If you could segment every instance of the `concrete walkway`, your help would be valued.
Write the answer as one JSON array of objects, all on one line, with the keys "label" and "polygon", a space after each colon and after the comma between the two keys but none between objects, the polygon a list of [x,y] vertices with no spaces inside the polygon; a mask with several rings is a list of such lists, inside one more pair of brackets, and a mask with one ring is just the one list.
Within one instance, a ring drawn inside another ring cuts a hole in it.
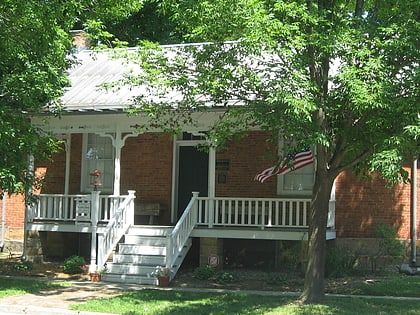
[{"label": "concrete walkway", "polygon": [[[261,291],[255,290],[233,290],[197,288],[185,288],[179,287],[159,288],[152,286],[146,286],[103,282],[97,283],[86,281],[54,281],[69,284],[60,286],[53,290],[49,290],[43,291],[33,294],[13,295],[8,297],[0,298],[0,315],[7,314],[15,314],[37,315],[41,314],[50,315],[110,315],[105,313],[78,311],[69,310],[69,306],[73,304],[82,303],[88,300],[105,297],[112,297],[129,290],[138,290],[151,289],[189,291],[194,292],[225,292],[245,294],[252,294],[272,296],[290,296],[297,297],[301,294],[296,292]],[[349,297],[406,300],[415,300],[420,302],[420,298],[388,297],[356,296],[347,296]],[[0,281],[6,281],[11,277],[1,277]],[[343,297],[343,295],[328,295],[331,296],[339,296]]]}]

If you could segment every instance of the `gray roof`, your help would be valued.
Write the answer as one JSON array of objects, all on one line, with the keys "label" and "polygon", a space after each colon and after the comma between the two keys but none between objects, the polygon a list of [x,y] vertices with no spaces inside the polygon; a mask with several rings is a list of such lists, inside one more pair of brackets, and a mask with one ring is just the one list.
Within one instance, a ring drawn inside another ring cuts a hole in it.
[{"label": "gray roof", "polygon": [[[141,74],[142,70],[138,64],[128,61],[129,58],[122,58],[125,53],[136,53],[138,48],[128,48],[130,49],[94,51],[83,50],[75,54],[76,62],[68,71],[71,85],[60,99],[60,104],[66,112],[112,112],[121,111],[134,104],[134,98],[139,97],[155,103],[169,103],[174,104],[182,100],[184,95],[179,91],[167,89],[164,95],[157,93],[149,92],[154,89],[144,84],[133,86],[121,84],[114,88],[106,89],[103,85],[117,82],[127,77],[128,72],[132,75]],[[196,99],[211,107],[215,108],[218,106],[210,102],[202,95],[198,95]],[[168,54],[176,53],[177,47],[186,45],[181,44],[179,45],[171,45],[165,46]],[[240,103],[236,100],[232,100],[228,103],[236,105]],[[119,58],[117,57],[120,51]]]},{"label": "gray roof", "polygon": [[140,71],[137,65],[127,63],[124,59],[112,57],[109,51],[94,52],[85,50],[75,54],[76,62],[69,70],[69,76],[71,85],[65,92],[61,99],[61,103],[65,111],[74,112],[99,111],[119,111],[134,103],[133,97],[140,94],[144,87],[137,87],[121,86],[117,88],[107,89],[103,87],[103,83],[111,83],[122,79],[125,74],[130,71]]}]

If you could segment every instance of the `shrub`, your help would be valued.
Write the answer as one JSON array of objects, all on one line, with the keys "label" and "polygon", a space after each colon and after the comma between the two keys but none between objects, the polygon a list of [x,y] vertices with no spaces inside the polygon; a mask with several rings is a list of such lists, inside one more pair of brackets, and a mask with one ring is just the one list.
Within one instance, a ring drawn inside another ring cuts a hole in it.
[{"label": "shrub", "polygon": [[349,251],[345,250],[341,248],[332,247],[327,249],[326,259],[325,274],[328,277],[337,277],[350,275],[354,273],[354,269],[356,262],[356,257]]},{"label": "shrub", "polygon": [[33,263],[30,261],[25,260],[21,260],[13,265],[13,270],[21,272],[31,270],[33,269]]},{"label": "shrub", "polygon": [[218,272],[216,276],[216,282],[221,283],[231,283],[236,281],[237,279],[237,277],[232,273],[228,272],[224,271],[226,272]]},{"label": "shrub", "polygon": [[378,245],[377,252],[370,257],[371,263],[372,272],[379,272],[386,265],[380,265],[381,261],[390,261],[390,257],[395,258],[403,258],[405,255],[405,249],[404,244],[399,241],[397,237],[397,229],[390,225],[383,224],[375,226],[375,233],[378,238]]},{"label": "shrub", "polygon": [[216,275],[217,271],[215,268],[209,265],[205,265],[207,266],[201,266],[196,268],[193,273],[194,277],[200,280],[207,280],[214,277]]},{"label": "shrub", "polygon": [[63,272],[67,274],[77,274],[82,272],[82,269],[85,264],[86,266],[86,262],[84,258],[76,255],[73,255],[65,259],[63,267]]},{"label": "shrub", "polygon": [[397,238],[397,230],[390,225],[377,225],[375,228],[376,235],[380,238],[379,245],[379,253],[377,254],[383,255],[387,255],[397,257],[403,257],[405,254],[405,250],[404,246]]}]

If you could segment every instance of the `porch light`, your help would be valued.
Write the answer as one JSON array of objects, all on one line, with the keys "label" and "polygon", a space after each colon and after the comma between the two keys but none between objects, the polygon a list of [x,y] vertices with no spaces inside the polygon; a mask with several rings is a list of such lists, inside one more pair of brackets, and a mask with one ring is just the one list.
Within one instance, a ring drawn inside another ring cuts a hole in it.
[{"label": "porch light", "polygon": [[97,169],[96,169],[90,172],[90,178],[91,178],[90,182],[93,187],[94,187],[94,191],[97,191],[98,186],[100,186],[102,185],[101,180],[101,172]]}]

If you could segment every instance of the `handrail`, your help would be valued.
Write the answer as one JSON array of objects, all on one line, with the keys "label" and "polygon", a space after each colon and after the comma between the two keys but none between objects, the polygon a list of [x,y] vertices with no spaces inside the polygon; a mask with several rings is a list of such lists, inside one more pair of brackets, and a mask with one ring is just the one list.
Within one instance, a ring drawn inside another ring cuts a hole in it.
[{"label": "handrail", "polygon": [[130,226],[134,224],[134,207],[135,191],[130,190],[128,195],[115,212],[113,216],[108,223],[103,231],[98,233],[98,244],[101,244],[98,247],[98,252],[97,265],[101,267],[103,266],[117,244],[123,236],[126,233]]},{"label": "handrail", "polygon": [[172,270],[174,274],[179,266],[175,266],[176,260],[185,245],[191,234],[197,222],[197,200],[199,193],[197,192],[193,192],[193,196],[182,215],[178,221],[171,233],[167,235],[166,262],[166,267]]}]

